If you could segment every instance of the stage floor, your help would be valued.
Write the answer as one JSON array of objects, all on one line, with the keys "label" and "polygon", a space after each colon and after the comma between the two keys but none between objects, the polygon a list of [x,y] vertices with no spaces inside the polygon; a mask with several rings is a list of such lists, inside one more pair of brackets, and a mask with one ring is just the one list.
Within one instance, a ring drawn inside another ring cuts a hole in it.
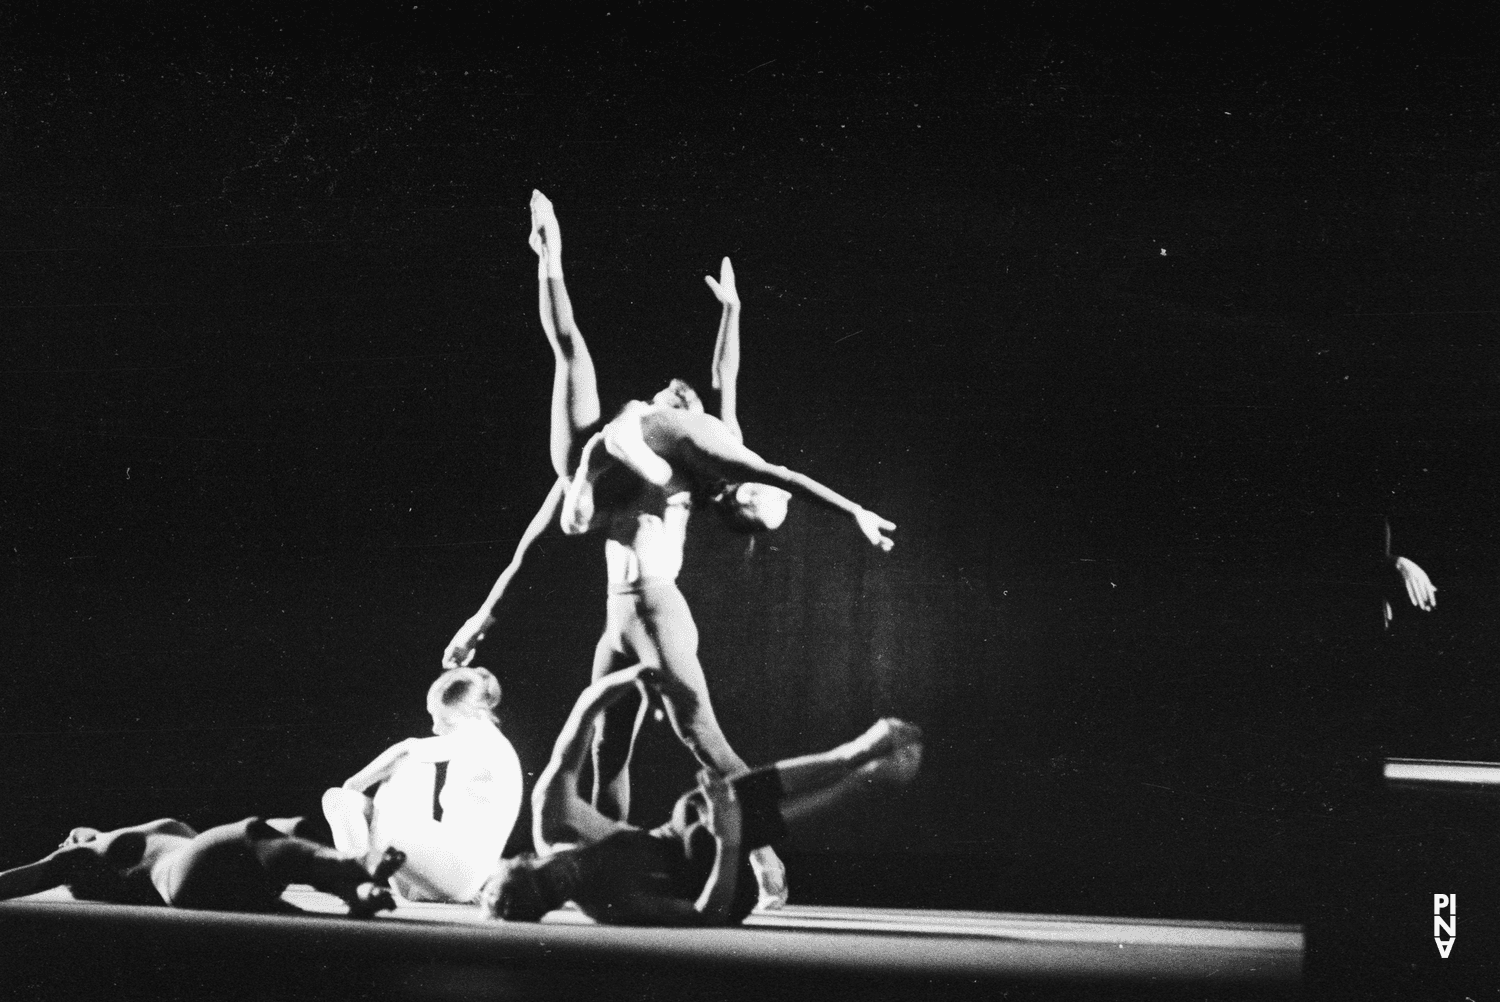
[{"label": "stage floor", "polygon": [[[304,987],[318,995],[339,986],[338,969],[349,972],[350,997],[415,998],[615,998],[742,997],[774,984],[781,996],[820,997],[830,985],[856,986],[863,997],[915,997],[933,989],[991,991],[1005,984],[1027,989],[1012,997],[1077,997],[1081,988],[1091,997],[1188,992],[1197,998],[1285,997],[1300,982],[1304,945],[1301,927],[1285,925],[792,905],[781,911],[750,916],[744,928],[675,930],[597,926],[573,908],[553,912],[540,924],[493,922],[469,906],[408,903],[368,921],[348,920],[338,898],[296,886],[285,895],[307,915],[266,916],[78,903],[61,890],[0,905],[0,933],[10,952],[26,941],[72,963],[126,964],[125,981],[178,967],[198,978],[204,961],[225,975],[202,982],[203,988],[255,985],[246,997],[303,997]],[[47,988],[47,963],[33,963],[37,988]],[[54,970],[60,986],[87,972]]]}]

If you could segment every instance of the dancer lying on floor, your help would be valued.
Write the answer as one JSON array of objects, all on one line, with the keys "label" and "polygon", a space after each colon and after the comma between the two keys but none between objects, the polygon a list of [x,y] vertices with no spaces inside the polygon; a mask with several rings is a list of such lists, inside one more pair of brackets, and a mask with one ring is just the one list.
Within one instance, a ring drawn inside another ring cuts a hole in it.
[{"label": "dancer lying on floor", "polygon": [[[434,737],[407,739],[392,746],[341,786],[324,792],[322,804],[338,850],[371,863],[392,846],[404,853],[407,862],[391,881],[396,892],[406,900],[471,902],[497,864],[520,811],[523,783],[520,763],[509,741],[501,734],[493,711],[501,699],[500,685],[486,668],[466,667],[446,671],[431,685],[426,699]],[[380,783],[373,799],[363,792]]]},{"label": "dancer lying on floor", "polygon": [[576,703],[533,794],[533,835],[540,855],[524,855],[505,862],[482,892],[482,906],[494,917],[533,922],[570,899],[601,923],[649,925],[718,925],[739,923],[755,906],[756,892],[746,853],[832,815],[880,788],[902,786],[913,778],[920,764],[922,745],[918,727],[892,718],[880,720],[861,736],[823,753],[788,759],[726,779],[704,769],[697,788],[679,798],[670,821],[650,831],[606,817],[577,794],[593,728],[610,706],[639,685],[660,695],[669,715],[682,688],[670,676],[653,668],[639,667],[610,674],[585,690]]},{"label": "dancer lying on floor", "polygon": [[[538,255],[540,318],[555,357],[550,449],[559,479],[483,608],[462,627],[445,652],[445,663],[464,663],[493,621],[493,605],[568,485],[562,523],[569,534],[605,527],[609,595],[604,633],[595,649],[594,680],[636,663],[659,666],[683,687],[673,721],[680,737],[705,767],[730,776],[747,768],[723,734],[712,708],[698,652],[698,629],[675,581],[682,563],[686,526],[694,498],[710,498],[734,526],[748,532],[777,527],[785,516],[787,490],[849,515],[871,543],[888,551],[894,525],[804,475],[767,463],[742,445],[735,410],[740,304],[731,265],[725,259],[719,280],[708,281],[724,308],[714,362],[725,419],[712,419],[688,384],[676,379],[650,403],[631,402],[617,419],[602,427],[595,370],[586,344],[574,318],[563,278],[560,229],[551,203],[539,192],[533,192],[531,245]],[[622,707],[596,727],[593,802],[607,815],[624,820],[629,814],[629,762],[646,707]],[[767,906],[786,900],[784,869],[772,851],[762,849],[753,856]]]},{"label": "dancer lying on floor", "polygon": [[299,819],[264,820],[254,817],[199,832],[171,818],[107,832],[85,827],[74,828],[56,851],[36,862],[0,873],[0,900],[18,897],[66,885],[76,899],[135,905],[166,905],[183,908],[252,912],[297,912],[296,907],[280,899],[288,884],[303,883],[345,899],[352,915],[363,916],[395,907],[386,882],[403,860],[394,850],[382,859],[372,874],[360,860],[291,834]]}]

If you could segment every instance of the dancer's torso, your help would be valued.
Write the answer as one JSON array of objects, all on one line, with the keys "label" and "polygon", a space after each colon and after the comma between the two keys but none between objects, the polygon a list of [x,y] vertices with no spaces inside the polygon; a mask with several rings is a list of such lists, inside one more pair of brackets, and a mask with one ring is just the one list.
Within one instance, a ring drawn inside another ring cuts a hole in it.
[{"label": "dancer's torso", "polygon": [[682,567],[686,530],[691,508],[691,495],[683,479],[675,477],[664,490],[645,485],[631,501],[618,507],[611,513],[605,547],[608,582],[611,592],[628,589],[644,581],[675,580]]}]

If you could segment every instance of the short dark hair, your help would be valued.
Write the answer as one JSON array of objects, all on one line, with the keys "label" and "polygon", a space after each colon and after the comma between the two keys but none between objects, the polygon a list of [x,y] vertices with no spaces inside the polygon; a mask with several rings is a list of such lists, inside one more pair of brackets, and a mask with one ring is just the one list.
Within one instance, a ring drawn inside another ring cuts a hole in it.
[{"label": "short dark hair", "polygon": [[491,916],[509,921],[536,922],[562,902],[551,900],[553,896],[541,875],[539,859],[533,854],[526,853],[503,862],[498,870],[487,881],[481,893],[481,900]]}]

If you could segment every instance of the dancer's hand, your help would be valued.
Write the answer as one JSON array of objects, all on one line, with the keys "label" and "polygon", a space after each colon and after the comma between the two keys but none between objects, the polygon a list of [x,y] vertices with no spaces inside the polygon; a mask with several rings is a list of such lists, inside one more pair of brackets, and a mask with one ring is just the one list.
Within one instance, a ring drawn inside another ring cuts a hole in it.
[{"label": "dancer's hand", "polygon": [[896,528],[895,524],[868,510],[861,508],[853,515],[860,530],[869,542],[884,552],[888,552],[894,547],[894,541],[884,534],[882,530],[886,532],[892,531]]},{"label": "dancer's hand", "polygon": [[476,614],[464,623],[455,634],[445,650],[442,659],[442,667],[446,670],[470,665],[475,658],[477,645],[484,640],[487,630],[494,622],[493,618],[486,615]]},{"label": "dancer's hand", "polygon": [[705,768],[699,772],[698,785],[705,798],[706,808],[704,819],[705,826],[719,841],[737,847],[742,842],[742,814],[741,807],[732,785],[720,775]]},{"label": "dancer's hand", "polygon": [[1424,570],[1406,557],[1396,557],[1393,564],[1403,580],[1408,596],[1413,606],[1424,611],[1432,611],[1436,605],[1436,588]]},{"label": "dancer's hand", "polygon": [[712,290],[719,301],[726,307],[739,308],[741,304],[736,285],[734,272],[729,257],[722,259],[720,276],[717,281],[711,276],[705,276],[705,281]]}]

